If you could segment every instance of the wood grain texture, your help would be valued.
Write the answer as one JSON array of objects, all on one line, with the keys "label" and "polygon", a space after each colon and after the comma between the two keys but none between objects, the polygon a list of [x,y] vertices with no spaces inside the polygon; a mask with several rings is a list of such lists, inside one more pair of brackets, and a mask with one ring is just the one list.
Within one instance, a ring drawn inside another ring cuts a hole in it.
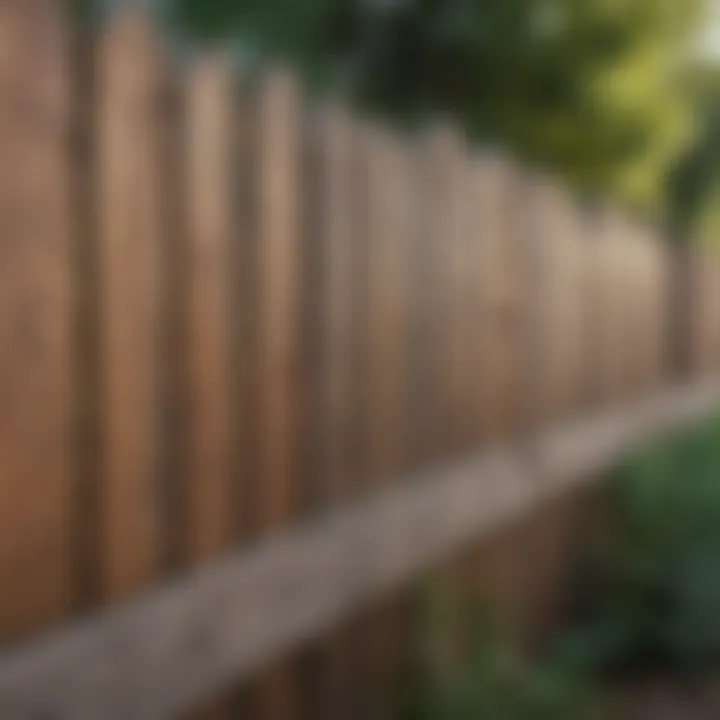
[{"label": "wood grain texture", "polygon": [[258,259],[259,293],[258,301],[259,335],[258,421],[260,425],[258,462],[259,486],[259,504],[256,510],[262,520],[262,533],[269,533],[288,522],[296,502],[294,481],[297,473],[298,449],[299,356],[300,350],[299,323],[300,304],[299,167],[299,118],[295,86],[287,76],[278,74],[269,78],[262,92],[260,113],[258,170],[259,174]]},{"label": "wood grain texture", "polygon": [[187,510],[189,559],[200,562],[227,549],[234,541],[236,512],[233,482],[233,460],[235,387],[233,369],[232,285],[235,281],[232,262],[236,257],[231,245],[236,239],[233,232],[233,89],[230,69],[221,56],[204,57],[193,69],[186,94],[186,142],[187,154],[185,191],[187,219],[188,327],[187,338],[188,370],[189,452]]},{"label": "wood grain texture", "polygon": [[478,301],[479,295],[480,227],[474,214],[476,210],[472,152],[466,140],[460,138],[451,170],[452,206],[449,214],[446,241],[449,265],[449,282],[451,289],[449,321],[453,328],[452,350],[450,365],[450,381],[453,387],[454,409],[452,452],[458,455],[471,453],[477,449],[475,433],[476,421],[475,389],[479,383],[479,350],[476,331],[480,309]]},{"label": "wood grain texture", "polygon": [[481,426],[483,436],[487,442],[496,442],[508,437],[518,427],[521,416],[520,408],[524,378],[525,349],[522,344],[522,335],[525,324],[523,299],[519,279],[524,267],[521,253],[519,176],[507,160],[498,156],[489,156],[483,159],[478,202],[482,204],[484,218],[481,245],[482,300],[483,314],[479,319],[484,337],[482,342],[483,354],[480,373],[482,408]]},{"label": "wood grain texture", "polygon": [[71,101],[66,38],[58,2],[25,3],[6,0],[0,4],[0,276],[0,526],[2,530],[0,558],[0,642],[11,641],[60,620],[68,611],[74,594],[73,537],[74,520],[73,405],[74,374],[72,268],[73,245],[69,191],[71,187],[68,126]]},{"label": "wood grain texture", "polygon": [[625,301],[620,263],[622,248],[621,240],[618,234],[621,222],[616,213],[605,207],[598,217],[592,251],[593,270],[592,275],[594,318],[597,339],[594,345],[596,362],[594,362],[596,394],[599,405],[615,404],[622,395],[624,364],[624,359],[627,349],[625,343],[623,317]]},{"label": "wood grain texture", "polygon": [[[84,601],[129,602],[173,567],[193,574],[185,582],[110,612],[67,636],[0,660],[0,717],[57,710],[61,717],[163,717],[227,690],[235,681],[260,682],[251,716],[279,720],[313,713],[303,706],[303,676],[286,654],[365,611],[359,634],[345,634],[326,656],[326,720],[348,713],[354,685],[358,700],[369,700],[372,676],[389,675],[399,626],[396,590],[415,574],[540,500],[584,481],[643,437],[717,408],[717,389],[698,385],[720,373],[720,264],[699,247],[688,252],[686,266],[662,247],[656,233],[611,207],[591,226],[566,190],[500,155],[475,156],[456,130],[442,126],[415,143],[336,108],[308,117],[293,79],[279,71],[261,79],[239,108],[227,59],[197,55],[178,71],[181,104],[147,17],[124,12],[98,34],[98,54],[81,75],[93,85],[78,93],[68,72],[64,34],[54,0],[0,0],[0,482],[0,586],[0,641],[11,643],[66,616],[81,583]],[[672,391],[665,355],[672,346],[697,389]],[[82,164],[70,157],[67,131],[80,121],[93,136],[81,138]],[[252,534],[253,548],[223,562],[216,558]],[[578,420],[581,401],[609,413]],[[69,112],[67,106],[81,95],[91,105]],[[97,458],[76,456],[97,440]],[[237,707],[223,703],[209,712],[231,715]],[[543,548],[528,554],[526,565],[542,562]],[[357,701],[354,710],[364,720],[370,705]],[[370,670],[357,657],[369,645]],[[483,446],[488,454],[464,465]]]},{"label": "wood grain texture", "polygon": [[158,403],[161,271],[162,267],[162,239],[160,189],[158,103],[161,78],[159,54],[149,25],[143,17],[128,13],[115,17],[101,41],[98,86],[98,108],[97,169],[100,318],[101,457],[100,462],[100,594],[107,600],[130,595],[151,581],[158,569],[163,529],[158,483],[159,429],[160,410]]},{"label": "wood grain texture", "polygon": [[316,372],[316,389],[318,394],[316,447],[317,453],[318,503],[321,508],[330,507],[353,496],[359,490],[360,472],[358,465],[360,422],[358,406],[361,401],[360,385],[362,344],[360,338],[363,286],[361,275],[362,257],[358,217],[361,203],[359,199],[361,179],[359,129],[346,110],[330,106],[317,120],[315,141],[316,171],[313,179],[317,201],[316,232],[319,239],[317,305],[318,339],[319,343]]},{"label": "wood grain texture", "polygon": [[408,452],[405,431],[408,424],[409,361],[407,335],[407,311],[410,288],[409,279],[408,251],[410,246],[410,215],[406,212],[408,198],[402,196],[407,187],[402,146],[380,129],[368,129],[364,134],[364,154],[367,164],[367,225],[368,263],[367,324],[368,336],[367,409],[366,422],[368,483],[370,488],[400,472]]},{"label": "wood grain texture", "polygon": [[716,374],[720,355],[720,324],[716,321],[720,311],[720,292],[717,281],[717,262],[711,250],[696,248],[690,252],[689,274],[690,312],[689,321],[691,325],[690,342],[690,361],[691,371],[697,375],[708,377]]},{"label": "wood grain texture", "polygon": [[537,246],[533,255],[539,290],[534,312],[536,327],[532,329],[538,346],[535,355],[535,387],[530,390],[535,396],[537,404],[535,421],[547,423],[565,420],[578,410],[582,393],[585,309],[583,263],[584,244],[587,240],[582,234],[580,211],[567,190],[558,187],[548,179],[538,179],[534,188],[531,210],[535,219],[536,235],[532,242]]},{"label": "wood grain texture", "polygon": [[463,156],[464,141],[452,126],[437,127],[425,140],[423,171],[424,192],[421,208],[423,216],[423,232],[427,234],[426,247],[428,265],[425,292],[429,298],[428,326],[431,340],[426,351],[435,355],[435,383],[436,401],[434,430],[438,461],[451,456],[460,443],[460,428],[468,395],[462,381],[463,350],[466,338],[462,331],[462,247],[464,224],[464,209]]},{"label": "wood grain texture", "polygon": [[482,363],[484,339],[482,321],[484,309],[483,304],[483,245],[484,239],[481,173],[481,160],[469,149],[458,169],[462,189],[459,201],[455,257],[457,272],[458,351],[457,362],[458,384],[463,390],[458,421],[458,453],[465,454],[475,453],[482,443]]},{"label": "wood grain texture", "polygon": [[[318,343],[313,386],[317,394],[313,446],[315,476],[314,509],[319,513],[328,512],[360,495],[364,469],[359,461],[361,450],[360,408],[362,396],[361,340],[360,335],[363,289],[360,223],[361,147],[359,126],[344,108],[335,105],[324,108],[314,120],[312,189],[314,223],[311,231],[318,239],[316,281],[316,337]],[[357,684],[358,651],[354,627],[348,625],[322,639],[319,645],[312,696],[307,701],[306,717],[331,720],[352,714],[356,699],[353,694]],[[351,561],[358,564],[363,559],[358,557]]]},{"label": "wood grain texture", "polygon": [[[186,401],[187,425],[187,483],[184,501],[187,535],[185,539],[188,563],[193,566],[229,551],[237,538],[240,494],[236,485],[236,407],[239,401],[234,364],[235,359],[234,286],[238,281],[236,263],[235,190],[235,97],[230,59],[218,54],[199,57],[189,73],[185,95],[185,174],[184,193],[187,231],[185,253],[187,305],[186,327],[187,377]],[[233,699],[225,698],[201,710],[195,717],[206,720],[233,717]]]},{"label": "wood grain texture", "polygon": [[[533,510],[543,498],[557,497],[598,476],[597,472],[649,438],[711,415],[720,405],[720,388],[713,383],[674,388],[623,411],[608,412],[536,437],[532,456],[525,447],[506,446],[441,471],[420,474],[383,493],[334,513],[331,517],[298,526],[249,551],[207,567],[183,582],[107,611],[95,619],[0,657],[0,711],[9,720],[48,715],[64,720],[119,719],[155,720],[173,716],[234,680],[246,677],[311,637],[328,631],[359,609],[370,606],[422,570],[453,554],[467,543]],[[378,559],[357,578],[357,568],[347,560],[361,552]],[[401,542],[408,537],[416,538],[414,543]]]},{"label": "wood grain texture", "polygon": [[[301,413],[300,404],[303,397],[301,363],[301,269],[300,163],[301,119],[296,88],[291,78],[278,71],[266,79],[259,96],[258,152],[257,265],[258,281],[257,452],[255,506],[259,535],[263,537],[279,531],[291,521],[300,504]],[[260,681],[256,699],[256,716],[265,720],[288,719],[297,715],[298,676],[290,662],[269,671]]]},{"label": "wood grain texture", "polygon": [[[363,155],[366,165],[366,183],[367,303],[367,332],[368,336],[365,427],[364,436],[367,440],[365,465],[367,473],[365,487],[368,492],[378,492],[407,472],[410,454],[410,365],[409,311],[411,291],[410,259],[412,246],[413,218],[411,211],[411,181],[408,148],[382,128],[368,126],[363,134]],[[397,640],[402,632],[405,612],[400,600],[393,595],[364,617],[363,659],[368,691],[356,700],[362,706],[361,717],[394,717],[394,697],[400,665]],[[358,570],[377,561],[368,555],[359,560]],[[390,537],[387,542],[413,542],[411,538]],[[382,552],[393,552],[388,545]]]}]

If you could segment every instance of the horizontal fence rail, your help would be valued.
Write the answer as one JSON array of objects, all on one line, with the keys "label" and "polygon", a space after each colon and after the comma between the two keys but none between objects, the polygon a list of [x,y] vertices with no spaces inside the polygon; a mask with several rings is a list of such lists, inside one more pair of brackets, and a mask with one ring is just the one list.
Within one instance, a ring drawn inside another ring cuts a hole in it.
[{"label": "horizontal fence rail", "polygon": [[[292,75],[278,68],[250,77],[237,72],[228,53],[210,52],[176,57],[142,13],[124,11],[96,28],[70,28],[57,0],[0,2],[0,639],[0,717],[123,718],[237,716],[237,698],[221,698],[217,708],[200,705],[243,679],[254,692],[251,716],[281,720],[301,716],[298,669],[290,651],[328,634],[315,670],[323,707],[347,679],[381,685],[402,611],[398,593],[415,574],[482,539],[505,518],[533,511],[542,498],[586,481],[645,437],[700,418],[717,407],[720,369],[720,259],[706,250],[672,246],[660,233],[608,204],[583,204],[560,181],[494,151],[480,151],[448,123],[406,136],[330,100],[310,107]],[[384,605],[351,642],[337,628],[363,607]]]},{"label": "horizontal fence rail", "polygon": [[84,624],[0,660],[0,710],[4,718],[50,717],[76,720],[173,717],[192,704],[251,674],[308,638],[324,632],[454,550],[528,510],[545,497],[568,489],[568,485],[589,481],[639,443],[704,418],[717,409],[720,398],[719,384],[690,389],[678,388],[658,398],[536,438],[531,447],[498,449],[451,467],[413,478],[411,483],[286,532],[237,557],[213,564],[189,579],[136,602],[117,607]]}]

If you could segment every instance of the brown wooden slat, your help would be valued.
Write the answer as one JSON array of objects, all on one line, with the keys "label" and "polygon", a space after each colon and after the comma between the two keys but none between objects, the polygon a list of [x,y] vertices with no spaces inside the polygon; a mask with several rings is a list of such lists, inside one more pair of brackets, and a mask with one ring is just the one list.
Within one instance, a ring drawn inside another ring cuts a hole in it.
[{"label": "brown wooden slat", "polygon": [[[279,72],[268,78],[260,93],[258,136],[258,214],[257,218],[258,288],[258,407],[256,513],[261,536],[278,532],[291,521],[300,501],[300,400],[302,395],[300,367],[301,350],[300,325],[300,184],[300,118],[298,107],[297,89],[289,77]],[[290,663],[272,670],[259,684],[257,699],[257,717],[270,720],[294,717],[297,709],[297,676]]]},{"label": "brown wooden slat", "polygon": [[629,399],[646,391],[648,382],[648,355],[650,344],[651,317],[650,312],[651,293],[649,260],[645,256],[641,231],[635,224],[630,224],[624,239],[623,257],[621,270],[623,279],[623,293],[625,300],[624,316],[626,320],[625,342],[628,355],[628,376],[626,396]]},{"label": "brown wooden slat", "polygon": [[455,387],[455,410],[454,451],[458,454],[467,454],[477,449],[475,438],[477,418],[476,395],[475,389],[479,384],[479,370],[480,350],[477,343],[477,325],[480,312],[479,293],[480,228],[474,215],[476,210],[474,180],[470,149],[461,141],[460,146],[461,151],[455,159],[454,174],[455,190],[454,205],[448,237],[452,272],[453,298],[452,302],[454,321],[453,383]]},{"label": "brown wooden slat", "polygon": [[520,389],[524,381],[523,363],[527,360],[523,343],[525,324],[519,278],[524,269],[522,253],[522,224],[519,188],[520,180],[515,169],[502,157],[486,157],[483,162],[482,190],[479,201],[482,202],[484,222],[482,242],[482,277],[484,314],[479,321],[482,325],[484,351],[480,374],[482,386],[482,433],[488,442],[496,442],[508,436],[518,427],[521,416]]},{"label": "brown wooden slat", "polygon": [[[228,551],[236,537],[239,494],[235,485],[236,408],[238,393],[233,364],[235,360],[233,286],[238,280],[235,267],[234,188],[235,133],[232,70],[224,55],[209,55],[199,59],[190,71],[185,98],[186,152],[184,197],[187,223],[186,259],[187,301],[187,442],[188,446],[187,489],[185,500],[187,528],[187,560],[193,566]],[[222,699],[203,709],[196,717],[219,719],[233,717],[232,699]]]},{"label": "brown wooden slat", "polygon": [[468,336],[466,350],[468,368],[473,381],[466,389],[468,406],[470,410],[472,429],[468,439],[471,446],[477,448],[485,444],[489,413],[488,408],[491,396],[491,380],[486,376],[487,368],[485,364],[490,350],[488,343],[490,335],[486,326],[488,319],[488,308],[491,303],[491,270],[493,239],[499,231],[497,209],[494,205],[497,198],[495,194],[493,161],[482,155],[478,155],[473,158],[466,176],[468,185],[471,220],[468,242],[469,285],[467,298]]},{"label": "brown wooden slat", "polygon": [[232,425],[235,393],[232,360],[232,294],[230,286],[235,280],[232,264],[234,257],[232,175],[233,145],[232,82],[229,68],[221,57],[212,56],[199,61],[192,71],[187,94],[187,152],[185,208],[187,213],[188,329],[187,337],[188,363],[189,456],[187,509],[189,558],[194,562],[200,562],[227,549],[234,539],[236,513],[232,471],[234,434]]},{"label": "brown wooden slat", "polygon": [[436,358],[437,407],[433,411],[435,418],[434,432],[438,460],[451,456],[460,442],[460,427],[467,393],[462,384],[462,355],[465,341],[460,322],[461,314],[461,258],[463,197],[464,187],[462,172],[463,141],[453,127],[446,126],[435,129],[426,139],[424,169],[424,193],[421,207],[428,263],[425,292],[429,295],[428,314],[429,350]]},{"label": "brown wooden slat", "polygon": [[67,46],[59,3],[29,3],[8,0],[0,4],[0,294],[0,560],[0,641],[10,641],[60,619],[68,612],[74,594],[73,537],[74,528],[72,436],[73,428],[72,267],[73,243],[68,192],[71,186],[68,151],[69,89]]},{"label": "brown wooden slat", "polygon": [[408,370],[407,339],[404,333],[409,293],[408,258],[410,216],[405,212],[407,198],[403,198],[403,149],[380,129],[366,132],[364,152],[368,165],[368,228],[366,241],[368,245],[368,333],[369,339],[367,389],[367,460],[371,487],[400,473],[407,454],[407,439],[404,433],[408,423]]},{"label": "brown wooden slat", "polygon": [[262,533],[269,533],[287,523],[293,513],[298,489],[295,485],[297,461],[299,377],[298,362],[300,339],[298,335],[299,305],[299,185],[299,118],[296,107],[296,92],[290,79],[280,74],[269,79],[261,99],[259,162],[258,268],[259,282],[259,376],[258,383],[259,405],[259,504],[257,511],[262,518]]},{"label": "brown wooden slat", "polygon": [[594,367],[596,379],[598,402],[602,405],[612,404],[620,397],[623,371],[623,356],[626,350],[622,334],[623,295],[617,271],[619,257],[617,231],[619,221],[616,214],[605,208],[598,217],[592,252],[592,276],[594,316],[594,324],[596,328],[595,357]]},{"label": "brown wooden slat", "polygon": [[717,374],[720,361],[720,314],[720,287],[718,283],[718,263],[717,254],[711,249],[705,249],[702,254],[700,274],[704,297],[702,304],[704,346],[703,369],[709,378]]},{"label": "brown wooden slat", "polygon": [[130,595],[151,581],[158,570],[163,534],[158,482],[159,432],[159,322],[162,263],[162,237],[159,174],[159,149],[158,104],[161,76],[158,51],[149,26],[142,16],[127,13],[114,18],[102,39],[98,85],[98,121],[97,170],[100,313],[101,456],[100,461],[100,593],[107,600]]},{"label": "brown wooden slat", "polygon": [[[327,512],[358,495],[362,470],[358,462],[360,429],[359,405],[360,401],[360,301],[362,296],[360,237],[358,225],[360,179],[358,129],[346,110],[332,105],[321,112],[315,123],[313,188],[315,224],[311,230],[319,238],[316,299],[318,352],[315,371],[317,400],[314,436],[316,497],[315,507],[318,512]],[[314,696],[308,699],[307,717],[328,720],[349,716],[353,711],[354,693],[357,683],[357,639],[352,626],[346,626],[321,641],[316,668],[317,680]]]},{"label": "brown wooden slat", "polygon": [[537,370],[535,377],[538,387],[532,391],[537,393],[539,406],[537,421],[551,423],[565,420],[578,410],[581,396],[583,377],[583,331],[585,323],[582,266],[582,251],[586,240],[583,236],[579,213],[567,190],[559,188],[551,180],[545,179],[539,183],[533,200],[537,221],[535,242],[540,252],[534,252],[540,287],[535,314],[539,327],[533,332],[539,344],[536,355]]},{"label": "brown wooden slat", "polygon": [[317,233],[320,239],[317,304],[319,328],[319,348],[317,368],[318,415],[317,448],[319,455],[317,468],[319,505],[324,508],[348,499],[358,491],[359,469],[356,461],[359,427],[357,407],[360,400],[360,343],[359,336],[361,294],[362,290],[358,223],[360,182],[358,129],[346,111],[333,106],[327,109],[318,120],[316,161]]},{"label": "brown wooden slat", "polygon": [[[366,175],[367,311],[368,352],[367,357],[365,435],[367,442],[366,453],[367,489],[377,491],[400,478],[407,469],[410,455],[410,349],[408,333],[408,315],[411,290],[410,259],[413,226],[409,203],[410,179],[408,161],[409,150],[382,128],[371,127],[364,132],[363,153],[366,164]],[[391,596],[365,618],[364,656],[368,690],[358,702],[363,704],[365,717],[393,717],[393,691],[397,685],[396,677],[400,669],[398,642],[404,622],[404,608],[400,599]],[[361,566],[376,561],[372,556],[361,559]]]}]

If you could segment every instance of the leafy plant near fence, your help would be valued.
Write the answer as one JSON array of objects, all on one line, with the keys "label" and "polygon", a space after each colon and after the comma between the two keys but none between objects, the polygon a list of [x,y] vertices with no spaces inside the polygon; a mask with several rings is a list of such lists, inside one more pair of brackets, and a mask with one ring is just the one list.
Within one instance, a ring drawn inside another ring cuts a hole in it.
[{"label": "leafy plant near fence", "polygon": [[584,628],[580,634],[586,638],[599,667],[608,671],[650,667],[695,672],[703,671],[720,663],[720,419],[654,447],[632,459],[618,471],[612,490],[613,524],[600,552],[588,569],[582,613]]},{"label": "leafy plant near fence", "polygon": [[649,448],[620,467],[611,483],[611,518],[607,534],[594,557],[588,558],[579,590],[577,614],[563,634],[541,657],[528,664],[475,602],[446,588],[429,590],[422,603],[420,648],[408,712],[410,720],[472,720],[486,718],[516,720],[589,720],[608,716],[602,688],[617,677],[632,678],[635,674],[669,672],[680,678],[705,674],[720,667],[720,419]]},{"label": "leafy plant near fence", "polygon": [[602,706],[591,677],[580,667],[566,661],[572,658],[551,654],[540,662],[531,664],[522,658],[508,638],[490,618],[490,614],[479,610],[471,600],[446,589],[428,593],[423,606],[419,650],[407,715],[408,720],[472,720],[486,718],[497,720],[590,720],[602,718]]}]

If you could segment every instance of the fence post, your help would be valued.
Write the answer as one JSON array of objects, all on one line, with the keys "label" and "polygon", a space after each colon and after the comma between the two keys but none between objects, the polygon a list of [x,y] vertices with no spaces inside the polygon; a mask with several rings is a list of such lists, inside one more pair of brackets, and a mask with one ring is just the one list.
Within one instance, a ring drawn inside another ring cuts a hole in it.
[{"label": "fence post", "polygon": [[162,220],[160,160],[159,108],[161,72],[158,49],[150,26],[143,14],[128,13],[114,18],[102,40],[97,109],[98,261],[101,417],[99,510],[100,514],[100,592],[104,600],[117,599],[134,593],[153,580],[159,568],[164,527],[159,492],[160,431],[160,309],[162,261]]},{"label": "fence post", "polygon": [[[258,418],[256,487],[258,530],[263,538],[280,531],[292,521],[299,504],[300,421],[301,375],[299,368],[301,348],[300,327],[301,278],[300,235],[300,121],[298,91],[292,79],[283,72],[277,71],[268,77],[260,92],[258,136],[257,195],[258,350],[257,407]],[[276,720],[292,717],[298,702],[297,673],[293,672],[293,663],[286,663],[273,669],[261,679],[257,697],[257,714],[264,720]]]},{"label": "fence post", "polygon": [[[346,109],[338,106],[324,107],[314,120],[309,184],[311,191],[309,234],[317,239],[314,270],[315,290],[312,312],[315,321],[316,359],[312,382],[315,400],[312,428],[313,509],[319,512],[330,512],[356,498],[362,478],[359,441],[360,419],[358,407],[364,389],[359,387],[361,344],[359,338],[362,263],[358,227],[359,201],[358,128]],[[315,670],[316,676],[311,713],[320,720],[333,720],[348,712],[355,699],[359,633],[347,625],[321,640]],[[361,557],[348,557],[348,563],[360,563]]]},{"label": "fence post", "polygon": [[690,380],[694,373],[695,317],[693,297],[694,292],[692,279],[693,265],[693,249],[684,243],[671,248],[673,265],[669,280],[668,342],[666,351],[668,355],[670,375],[673,382],[680,382]]},{"label": "fence post", "polygon": [[234,539],[236,510],[233,506],[237,498],[232,486],[233,405],[235,396],[232,366],[231,284],[235,279],[232,246],[234,239],[232,224],[233,95],[230,69],[220,57],[206,57],[193,68],[186,94],[186,149],[185,205],[187,214],[186,267],[187,292],[188,412],[190,424],[189,443],[189,470],[187,507],[189,560],[196,562],[228,549]]},{"label": "fence post", "polygon": [[67,613],[75,590],[75,570],[72,559],[74,526],[73,399],[72,241],[69,195],[70,186],[68,145],[69,101],[68,51],[60,1],[28,2],[24,0],[6,0],[0,4],[0,156],[3,160],[0,181],[0,525],[3,533],[0,552],[0,639],[9,641],[59,619]]}]

